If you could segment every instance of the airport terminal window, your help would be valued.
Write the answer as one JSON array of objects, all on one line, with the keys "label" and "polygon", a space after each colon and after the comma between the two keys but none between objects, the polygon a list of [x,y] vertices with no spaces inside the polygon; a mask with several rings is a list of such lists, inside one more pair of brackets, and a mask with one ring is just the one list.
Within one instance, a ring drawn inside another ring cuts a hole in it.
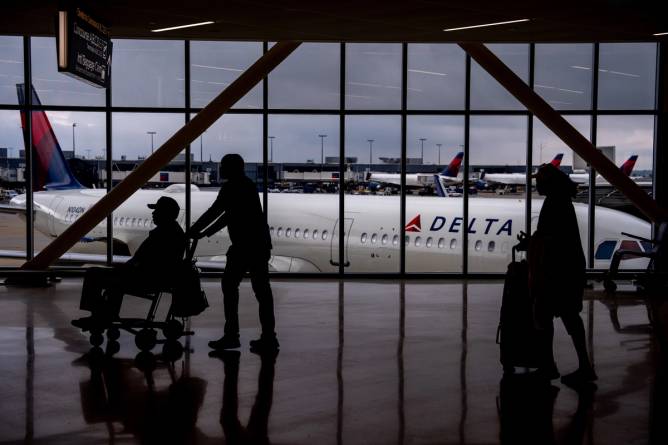
[{"label": "airport terminal window", "polygon": [[401,44],[354,43],[346,45],[346,109],[397,109],[401,108],[402,51]]},{"label": "airport terminal window", "polygon": [[[517,110],[525,108],[490,75],[474,61],[472,61],[471,72],[471,109],[498,110]],[[528,64],[529,46],[526,44],[489,44],[485,45],[510,68],[516,74],[526,82],[528,78],[529,69]]]},{"label": "airport terminal window", "polygon": [[[201,108],[205,106],[229,85],[244,71],[262,56],[262,43],[258,42],[192,41],[190,45],[190,61],[191,107],[196,108]],[[262,84],[256,86],[233,106],[234,108],[255,109],[262,109]]]},{"label": "airport terminal window", "polygon": [[24,84],[23,42],[21,37],[7,36],[0,36],[0,103],[15,105],[19,103],[16,84]]},{"label": "airport terminal window", "polygon": [[316,109],[339,109],[339,99],[340,45],[336,43],[303,43],[283,62],[271,72],[268,78],[269,86],[269,108]]},{"label": "airport terminal window", "polygon": [[598,106],[600,110],[621,109],[635,109],[650,110],[655,107],[656,43],[608,43],[600,44],[599,55],[599,83]]},{"label": "airport terminal window", "polygon": [[112,77],[112,102],[114,106],[139,107],[185,107],[185,91],[184,42],[173,40],[147,40],[115,39],[113,48]]},{"label": "airport terminal window", "polygon": [[[492,217],[496,235],[524,229],[524,196],[537,197],[535,190],[523,190],[526,171],[562,152],[561,168],[569,173],[576,169],[587,175],[586,166],[573,157],[572,152],[535,118],[531,141],[527,141],[529,113],[473,61],[470,82],[471,109],[464,110],[466,57],[460,47],[450,44],[407,44],[408,90],[401,92],[402,44],[346,44],[345,107],[340,109],[340,44],[306,43],[268,77],[268,109],[262,110],[262,85],[257,86],[191,145],[192,182],[205,192],[218,190],[217,163],[225,153],[238,152],[247,160],[247,173],[263,192],[263,149],[267,147],[268,218],[285,217],[285,209],[299,213],[317,207],[320,220],[314,221],[313,230],[291,227],[289,236],[320,241],[332,255],[316,267],[325,272],[339,271],[331,263],[339,260],[339,193],[343,191],[346,214],[346,246],[373,236],[357,217],[347,217],[367,210],[372,198],[382,207],[382,221],[375,224],[375,249],[389,249],[375,257],[369,270],[355,269],[365,261],[354,259],[354,248],[343,253],[351,263],[343,272],[398,272],[402,260],[399,255],[400,229],[415,220],[421,236],[406,236],[406,272],[462,273],[463,230],[470,232],[468,272],[489,272],[498,261],[485,258],[482,251],[509,256],[511,241],[484,237],[487,224],[478,217],[488,198],[506,198],[512,209],[512,231],[504,218],[508,210]],[[105,109],[112,112],[113,178],[117,183],[150,153],[152,135],[154,151],[182,125],[188,113],[195,113],[262,54],[262,42],[228,42],[115,40],[112,108],[106,109],[105,92],[56,72],[54,38],[32,37],[31,79],[65,155],[99,174],[92,186],[106,187]],[[611,147],[618,165],[637,153],[632,179],[650,191],[654,174],[653,161],[657,43],[535,44],[534,89],[557,109],[566,110],[565,116],[586,138],[597,121],[597,147]],[[22,190],[22,140],[17,110],[16,83],[23,83],[22,37],[0,37],[0,173],[3,198]],[[462,212],[424,213],[442,198],[434,195],[433,175],[442,172],[464,145],[464,115],[470,111],[469,228],[464,228],[462,182],[439,180],[450,200],[462,205]],[[525,80],[529,79],[529,44],[497,44],[488,46]],[[371,179],[371,173],[390,173],[399,178],[402,144],[407,148],[406,183],[413,179],[418,187],[406,189],[406,221],[399,221],[400,187]],[[181,155],[150,181],[147,188],[185,182],[185,158]],[[116,229],[154,227],[142,214],[128,217],[118,210],[113,222]],[[628,212],[618,192],[597,186],[597,204]],[[4,237],[11,230],[2,226],[2,248],[12,240],[23,246],[26,226],[14,217],[15,237]],[[450,250],[427,262],[411,240],[423,246]],[[493,184],[494,173],[519,175],[521,184]],[[598,111],[591,111],[592,75],[598,81]],[[205,201],[193,199],[192,219],[204,210]],[[340,145],[339,112],[345,117],[345,140]],[[38,248],[49,241],[38,229],[33,235]],[[185,81],[190,82],[191,108],[185,110]],[[592,57],[598,47],[600,71],[592,74]],[[588,188],[579,186],[577,201],[587,203]],[[526,166],[527,144],[533,149],[533,166]],[[600,236],[602,210],[596,211],[596,234]],[[406,141],[401,140],[402,113],[406,120]],[[183,206],[185,188],[173,194]],[[190,69],[184,66],[187,45],[190,49]],[[79,215],[67,214],[60,219],[72,223]],[[406,94],[407,111],[401,111],[401,95]],[[135,114],[115,107],[140,107]],[[263,117],[268,116],[269,129],[263,132]],[[485,238],[477,252],[475,236]],[[168,113],[152,112],[151,108],[168,108]],[[271,232],[283,236],[283,227]]]},{"label": "airport terminal window", "polygon": [[555,109],[586,110],[591,108],[591,86],[592,82],[591,69],[593,50],[593,44],[536,44],[535,49],[535,59],[534,90]]},{"label": "airport terminal window", "polygon": [[465,52],[456,44],[408,44],[407,105],[409,109],[435,110],[440,109],[464,109],[466,84],[465,62],[466,56]]},{"label": "airport terminal window", "polygon": [[[57,71],[57,54],[54,37],[31,37],[31,55],[32,83],[42,105],[96,106],[105,106],[105,89],[97,88]],[[114,59],[116,52],[116,48],[114,48]],[[113,71],[115,77],[117,72]]]}]

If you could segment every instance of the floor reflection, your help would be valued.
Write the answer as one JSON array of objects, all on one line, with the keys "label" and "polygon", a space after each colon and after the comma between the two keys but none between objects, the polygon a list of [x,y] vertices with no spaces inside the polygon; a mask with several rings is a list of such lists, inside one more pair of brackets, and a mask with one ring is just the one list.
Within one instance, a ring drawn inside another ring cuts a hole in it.
[{"label": "floor reflection", "polygon": [[[192,321],[196,335],[158,349],[159,353],[138,353],[130,336],[90,350],[85,337],[67,325],[76,304],[78,286],[56,287],[48,297],[30,292],[4,295],[0,302],[0,397],[3,401],[0,443],[66,442],[71,443],[338,443],[536,443],[545,444],[668,443],[665,341],[659,334],[668,319],[668,302],[621,293],[611,296],[595,292],[588,295],[583,314],[591,357],[599,373],[598,387],[568,388],[556,381],[545,383],[521,374],[503,378],[495,340],[501,283],[336,282],[324,283],[283,282],[276,285],[276,304],[283,350],[278,356],[257,356],[245,350],[207,357],[206,341],[219,333],[222,307]],[[555,349],[562,374],[577,365],[567,334],[562,329],[555,334]],[[250,298],[241,301],[242,338],[252,338],[256,328],[256,308]],[[215,296],[216,282],[207,289]]]}]

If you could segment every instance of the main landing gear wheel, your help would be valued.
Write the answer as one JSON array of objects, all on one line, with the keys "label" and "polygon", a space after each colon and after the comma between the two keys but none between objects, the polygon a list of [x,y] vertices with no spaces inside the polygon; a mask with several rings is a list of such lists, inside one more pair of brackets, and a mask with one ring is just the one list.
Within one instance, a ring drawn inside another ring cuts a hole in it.
[{"label": "main landing gear wheel", "polygon": [[98,347],[103,344],[104,340],[104,335],[103,337],[102,331],[96,330],[92,331],[91,331],[90,337],[89,340],[90,344],[95,347]]},{"label": "main landing gear wheel", "polygon": [[120,331],[118,328],[114,327],[110,327],[107,331],[107,336],[108,340],[113,341],[118,340],[120,336]]}]

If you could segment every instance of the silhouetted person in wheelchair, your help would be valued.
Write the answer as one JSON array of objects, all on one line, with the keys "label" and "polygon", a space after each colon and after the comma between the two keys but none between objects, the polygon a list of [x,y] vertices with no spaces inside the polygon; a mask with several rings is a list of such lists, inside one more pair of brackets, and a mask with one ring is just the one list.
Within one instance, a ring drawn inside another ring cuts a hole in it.
[{"label": "silhouetted person in wheelchair", "polygon": [[244,172],[244,161],[239,154],[227,154],[222,159],[220,165],[220,176],[223,180],[218,196],[211,206],[191,227],[188,236],[195,239],[213,235],[224,227],[228,228],[231,245],[227,252],[227,259],[222,284],[225,318],[224,335],[218,340],[209,342],[210,347],[217,350],[240,348],[238,315],[239,287],[245,272],[249,272],[253,290],[259,305],[259,316],[262,329],[261,337],[250,342],[251,350],[277,350],[279,346],[275,331],[273,296],[269,281],[268,263],[272,246],[268,227],[255,184]]},{"label": "silhouetted person in wheelchair", "polygon": [[108,323],[118,318],[124,294],[130,294],[140,296],[148,292],[171,288],[173,278],[177,276],[179,267],[182,262],[186,245],[185,233],[176,221],[180,210],[178,203],[170,197],[162,196],[153,204],[148,204],[149,209],[153,209],[152,216],[156,227],[149,232],[149,236],[144,240],[135,253],[126,263],[112,268],[91,268],[87,270],[84,280],[80,304],[80,309],[92,312],[91,316],[73,320],[72,325],[85,330],[95,327],[103,327]]},{"label": "silhouetted person in wheelchair", "polygon": [[585,259],[574,208],[570,198],[575,196],[577,186],[567,175],[551,164],[542,164],[536,175],[536,187],[539,194],[545,197],[540,213],[536,230],[529,241],[529,285],[534,304],[534,315],[538,327],[543,330],[545,343],[542,349],[542,364],[537,373],[551,380],[560,377],[553,355],[554,317],[560,317],[572,340],[578,357],[579,366],[576,371],[561,378],[562,382],[570,386],[575,386],[598,379],[587,355],[584,325],[580,317],[584,288],[586,283],[585,270]]}]

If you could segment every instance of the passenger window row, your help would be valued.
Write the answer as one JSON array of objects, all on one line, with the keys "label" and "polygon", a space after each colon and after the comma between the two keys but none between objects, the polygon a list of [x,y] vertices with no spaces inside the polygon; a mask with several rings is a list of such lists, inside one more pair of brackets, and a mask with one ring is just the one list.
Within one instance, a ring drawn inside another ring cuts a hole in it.
[{"label": "passenger window row", "polygon": [[[420,236],[416,236],[413,241],[415,247],[420,247],[424,245],[424,247],[429,248],[434,246],[435,239],[431,237],[424,239]],[[360,237],[361,244],[365,244],[369,243],[373,245],[378,243],[379,235],[374,233],[370,236],[366,233],[362,233]],[[436,245],[439,249],[444,249],[447,243],[448,244],[450,249],[456,249],[458,242],[456,238],[450,239],[449,244],[445,238],[439,238]],[[496,244],[495,241],[489,241],[487,245],[487,252],[494,252],[496,248]],[[380,237],[380,245],[387,245],[390,237],[386,234],[382,234]],[[477,240],[474,244],[474,249],[480,252],[483,248],[483,240]],[[394,246],[398,245],[399,235],[394,235],[392,239],[392,245]],[[407,234],[405,237],[405,243],[407,246],[411,244],[411,237]]]},{"label": "passenger window row", "polygon": [[320,239],[324,241],[328,239],[329,235],[328,231],[324,230],[321,232],[316,229],[312,229],[314,230],[295,228],[294,231],[291,227],[285,228],[281,227],[275,228],[272,225],[269,229],[271,238],[275,237],[282,238],[280,237],[290,238],[310,240],[315,240]]}]

